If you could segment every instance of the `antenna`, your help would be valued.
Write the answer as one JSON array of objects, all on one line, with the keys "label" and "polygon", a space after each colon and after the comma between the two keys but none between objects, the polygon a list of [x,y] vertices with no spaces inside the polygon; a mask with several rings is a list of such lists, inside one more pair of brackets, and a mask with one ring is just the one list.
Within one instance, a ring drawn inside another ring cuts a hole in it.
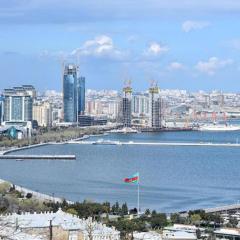
[{"label": "antenna", "polygon": [[156,80],[152,79],[151,81],[150,79],[150,84],[151,88],[154,88],[158,86],[156,85],[158,85]]},{"label": "antenna", "polygon": [[124,81],[124,86],[125,88],[130,87],[131,87],[131,80],[129,79],[125,80]]}]

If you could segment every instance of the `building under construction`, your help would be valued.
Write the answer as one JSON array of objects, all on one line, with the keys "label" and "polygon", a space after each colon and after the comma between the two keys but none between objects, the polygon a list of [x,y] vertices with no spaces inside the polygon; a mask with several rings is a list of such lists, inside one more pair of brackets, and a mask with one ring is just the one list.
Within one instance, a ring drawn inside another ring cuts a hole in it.
[{"label": "building under construction", "polygon": [[158,129],[162,128],[162,101],[159,93],[159,89],[157,85],[155,83],[155,85],[150,87],[149,90],[149,98],[150,106],[149,111],[150,109],[149,127],[153,129]]},{"label": "building under construction", "polygon": [[130,83],[128,83],[123,89],[123,95],[121,103],[121,123],[122,123],[124,127],[131,127],[132,113],[132,94],[132,89],[130,85]]}]

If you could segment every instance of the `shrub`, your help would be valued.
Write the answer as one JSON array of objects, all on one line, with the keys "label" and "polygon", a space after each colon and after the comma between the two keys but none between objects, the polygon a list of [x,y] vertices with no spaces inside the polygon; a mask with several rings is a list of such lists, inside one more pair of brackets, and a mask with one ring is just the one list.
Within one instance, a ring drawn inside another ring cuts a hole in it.
[{"label": "shrub", "polygon": [[32,193],[27,193],[26,196],[27,200],[28,199],[32,198]]}]

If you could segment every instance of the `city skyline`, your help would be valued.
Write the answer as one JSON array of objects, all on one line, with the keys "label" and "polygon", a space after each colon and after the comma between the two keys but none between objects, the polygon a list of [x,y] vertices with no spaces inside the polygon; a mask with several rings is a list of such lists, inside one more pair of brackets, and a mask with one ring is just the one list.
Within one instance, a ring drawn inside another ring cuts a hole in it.
[{"label": "city skyline", "polygon": [[0,49],[1,88],[7,88],[12,85],[27,84],[32,84],[41,91],[51,89],[62,90],[61,66],[63,60],[67,63],[80,63],[80,73],[88,79],[86,88],[105,89],[121,89],[124,81],[128,78],[132,79],[133,86],[137,91],[149,88],[149,82],[153,79],[157,81],[160,88],[167,89],[185,89],[189,91],[203,90],[208,91],[216,89],[226,92],[238,92],[236,86],[240,71],[240,60],[239,56],[240,44],[240,30],[231,26],[237,26],[239,22],[240,3],[233,1],[203,1],[193,4],[188,0],[180,2],[173,0],[168,3],[161,1],[144,1],[139,5],[135,0],[116,3],[109,1],[102,3],[96,0],[91,3],[81,3],[75,0],[69,1],[62,1],[57,5],[55,0],[49,1],[36,1],[28,0],[20,3],[16,1],[2,1],[1,6],[0,26],[2,30],[0,36],[1,45]]}]

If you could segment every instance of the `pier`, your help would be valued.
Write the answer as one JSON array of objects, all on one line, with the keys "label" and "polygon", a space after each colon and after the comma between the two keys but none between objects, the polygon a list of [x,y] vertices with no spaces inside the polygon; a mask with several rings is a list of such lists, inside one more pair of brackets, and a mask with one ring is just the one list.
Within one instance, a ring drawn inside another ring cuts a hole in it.
[{"label": "pier", "polygon": [[0,160],[76,160],[76,156],[74,155],[0,155]]}]

